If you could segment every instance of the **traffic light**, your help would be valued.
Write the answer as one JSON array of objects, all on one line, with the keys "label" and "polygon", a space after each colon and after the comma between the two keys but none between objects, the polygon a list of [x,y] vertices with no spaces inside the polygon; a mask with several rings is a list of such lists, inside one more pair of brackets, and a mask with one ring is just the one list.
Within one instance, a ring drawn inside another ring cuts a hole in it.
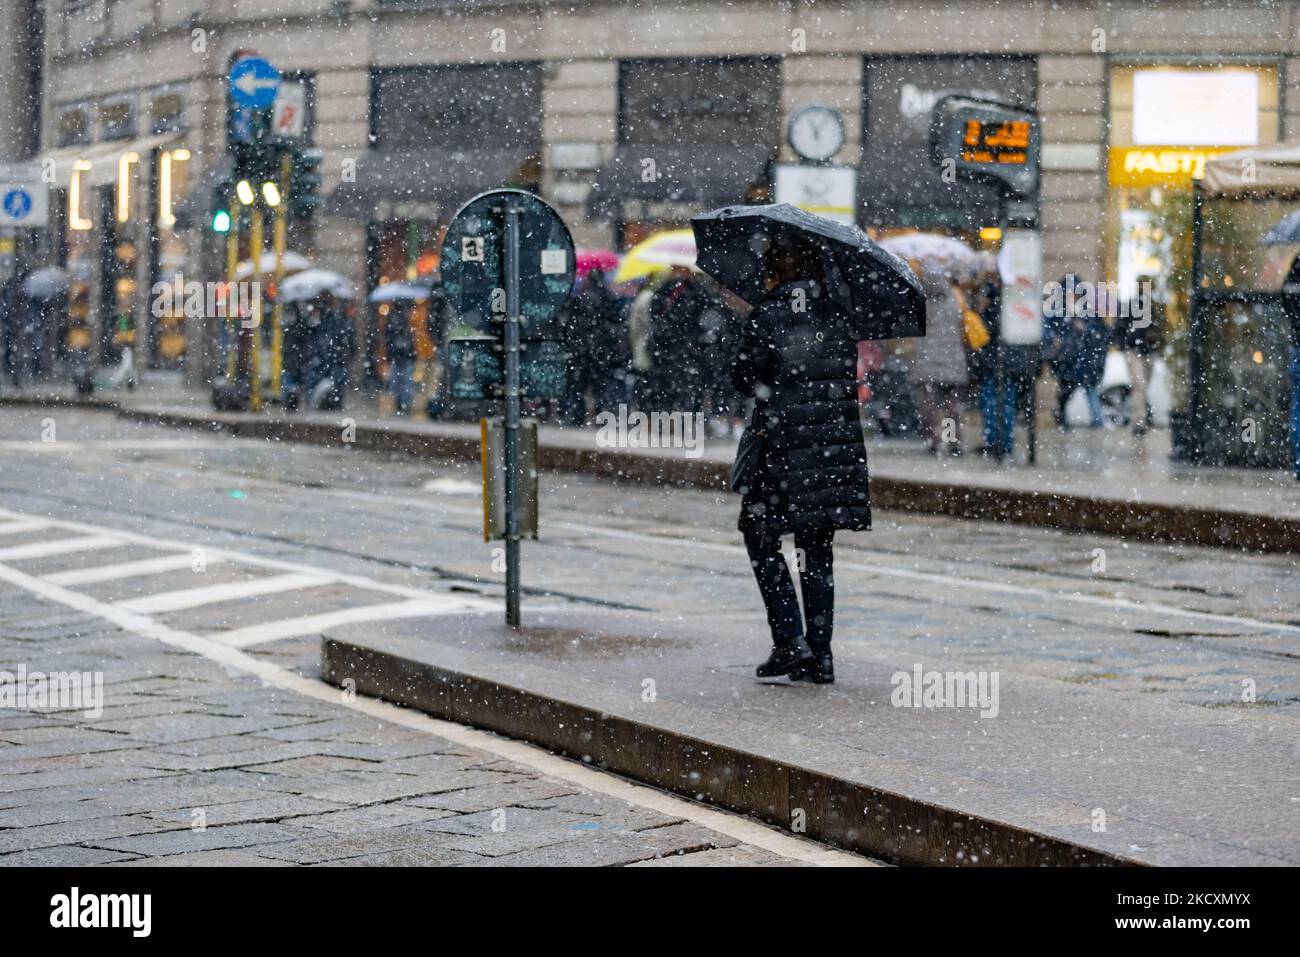
[{"label": "traffic light", "polygon": [[292,153],[292,158],[288,200],[290,214],[298,219],[310,219],[321,203],[320,189],[322,184],[320,168],[323,157],[321,150],[312,148],[303,149],[295,148]]},{"label": "traffic light", "polygon": [[228,174],[216,182],[213,187],[211,205],[212,214],[211,227],[213,232],[221,234],[228,233],[232,225],[231,209],[233,202],[233,181]]}]

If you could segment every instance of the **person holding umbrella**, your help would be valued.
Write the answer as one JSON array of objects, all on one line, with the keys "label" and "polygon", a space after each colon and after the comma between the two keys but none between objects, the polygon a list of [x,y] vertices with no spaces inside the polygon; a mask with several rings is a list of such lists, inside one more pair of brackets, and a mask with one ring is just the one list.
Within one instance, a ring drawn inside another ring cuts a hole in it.
[{"label": "person holding umbrella", "polygon": [[[835,681],[831,648],[834,611],[832,540],[836,531],[870,529],[871,514],[866,452],[856,393],[857,342],[861,339],[924,334],[925,297],[915,277],[900,260],[876,246],[862,231],[782,204],[725,208],[693,219],[701,268],[754,306],[744,326],[732,370],[734,386],[755,401],[752,421],[742,437],[731,484],[742,496],[739,523],[767,616],[774,648],[755,673],[761,678],[780,676],[826,684]],[[802,614],[779,541],[792,533],[798,554],[804,603]]]}]

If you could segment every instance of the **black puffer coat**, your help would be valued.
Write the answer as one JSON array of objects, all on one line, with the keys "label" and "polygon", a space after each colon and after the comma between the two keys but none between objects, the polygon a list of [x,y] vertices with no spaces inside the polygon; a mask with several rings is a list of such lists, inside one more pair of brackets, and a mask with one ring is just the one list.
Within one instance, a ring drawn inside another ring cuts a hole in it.
[{"label": "black puffer coat", "polygon": [[838,530],[863,530],[871,527],[870,495],[865,446],[856,395],[857,343],[847,316],[836,304],[820,297],[817,283],[801,282],[780,284],[750,313],[732,371],[734,385],[742,393],[756,398],[756,423],[765,430],[764,458],[756,485],[744,492],[739,525],[742,532],[756,532],[768,536]]}]

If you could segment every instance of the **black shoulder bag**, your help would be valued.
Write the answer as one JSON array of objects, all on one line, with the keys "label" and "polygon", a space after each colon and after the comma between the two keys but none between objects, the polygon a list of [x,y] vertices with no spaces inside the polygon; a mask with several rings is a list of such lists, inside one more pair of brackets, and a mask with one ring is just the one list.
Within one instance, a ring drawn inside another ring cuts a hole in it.
[{"label": "black shoulder bag", "polygon": [[730,486],[732,491],[743,495],[755,484],[764,457],[765,445],[765,430],[759,428],[760,410],[757,404],[754,409],[750,424],[745,427],[740,438],[736,455],[730,474]]}]

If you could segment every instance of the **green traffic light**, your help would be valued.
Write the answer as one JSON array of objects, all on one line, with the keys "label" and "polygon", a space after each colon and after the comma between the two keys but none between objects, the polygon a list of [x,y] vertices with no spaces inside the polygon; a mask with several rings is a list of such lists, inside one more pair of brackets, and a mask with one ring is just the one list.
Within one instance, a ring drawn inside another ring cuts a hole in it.
[{"label": "green traffic light", "polygon": [[218,210],[213,214],[212,225],[212,230],[217,233],[228,233],[231,227],[231,218],[229,212],[225,210]]}]

